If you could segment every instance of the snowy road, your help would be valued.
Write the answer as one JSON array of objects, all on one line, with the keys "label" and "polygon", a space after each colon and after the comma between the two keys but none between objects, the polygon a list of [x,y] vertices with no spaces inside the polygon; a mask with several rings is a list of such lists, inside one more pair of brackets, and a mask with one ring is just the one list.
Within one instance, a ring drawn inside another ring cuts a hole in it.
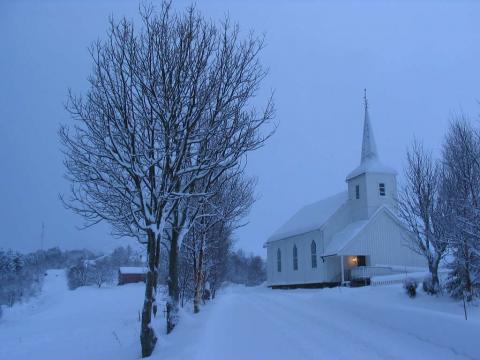
[{"label": "snowy road", "polygon": [[[470,307],[469,320],[464,321],[462,305],[446,297],[434,298],[421,293],[413,300],[406,296],[401,285],[385,287],[369,287],[357,289],[342,288],[317,290],[273,290],[263,287],[248,288],[241,286],[231,286],[222,291],[216,299],[203,307],[199,314],[192,314],[190,305],[182,310],[180,323],[171,335],[164,335],[165,325],[163,316],[156,317],[155,327],[160,339],[151,360],[230,360],[271,359],[278,360],[327,359],[480,359],[480,347],[477,342],[480,331],[480,307]],[[127,360],[138,359],[140,354],[138,317],[142,304],[144,284],[134,284],[101,288],[85,287],[71,291],[67,289],[64,271],[49,271],[42,294],[37,299],[5,309],[4,317],[0,320],[0,359],[90,360],[101,359]]]},{"label": "snowy road", "polygon": [[[177,339],[173,339],[172,343],[165,350],[171,350],[168,359],[353,359],[480,359],[480,351],[477,342],[480,326],[478,321],[465,321],[456,307],[452,307],[453,313],[430,309],[431,298],[409,300],[402,292],[382,289],[341,289],[281,291],[258,288],[251,289],[231,288],[206,312],[204,326],[194,330],[189,318],[178,330],[177,337],[198,338],[197,342],[178,353]],[[373,298],[376,294],[380,299]]]}]

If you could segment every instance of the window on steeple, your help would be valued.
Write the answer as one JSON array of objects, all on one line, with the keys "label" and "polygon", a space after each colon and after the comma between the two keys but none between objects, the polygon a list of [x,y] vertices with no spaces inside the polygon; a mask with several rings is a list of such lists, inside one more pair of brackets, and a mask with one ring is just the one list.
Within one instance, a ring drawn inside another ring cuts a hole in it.
[{"label": "window on steeple", "polygon": [[385,188],[385,184],[383,183],[379,183],[379,192],[380,196],[384,196],[386,195]]},{"label": "window on steeple", "polygon": [[356,199],[359,199],[360,197],[360,189],[359,185],[356,185],[355,190],[356,195]]}]

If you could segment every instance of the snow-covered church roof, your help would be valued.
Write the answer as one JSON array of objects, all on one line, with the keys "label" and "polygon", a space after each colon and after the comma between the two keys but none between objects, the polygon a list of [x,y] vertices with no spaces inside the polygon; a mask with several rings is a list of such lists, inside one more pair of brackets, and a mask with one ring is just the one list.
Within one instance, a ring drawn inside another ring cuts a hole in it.
[{"label": "snow-covered church roof", "polygon": [[383,164],[377,159],[367,159],[360,164],[360,165],[347,175],[346,180],[348,180],[358,176],[365,173],[383,173],[392,174],[396,175],[397,173],[394,169],[390,167]]},{"label": "snow-covered church roof", "polygon": [[334,214],[336,210],[346,202],[348,198],[348,193],[345,191],[305,206],[296,213],[282,226],[267,240],[269,241],[273,241],[309,232],[321,228],[324,223]]}]

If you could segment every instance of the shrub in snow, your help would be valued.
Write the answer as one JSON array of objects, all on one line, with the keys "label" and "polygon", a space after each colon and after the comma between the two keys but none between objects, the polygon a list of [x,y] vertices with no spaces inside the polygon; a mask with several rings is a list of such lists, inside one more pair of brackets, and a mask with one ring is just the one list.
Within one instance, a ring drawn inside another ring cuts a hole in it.
[{"label": "shrub in snow", "polygon": [[[450,270],[445,287],[448,292],[454,299],[459,300],[465,298],[466,301],[472,301],[475,299],[480,297],[480,273],[477,273],[475,267],[469,267],[463,262],[456,260],[449,265]],[[480,269],[480,264],[476,267]]]},{"label": "shrub in snow", "polygon": [[204,302],[210,300],[211,296],[210,290],[208,289],[204,289],[203,296],[202,294],[202,299]]},{"label": "shrub in snow", "polygon": [[416,295],[416,290],[418,285],[416,280],[412,278],[406,278],[404,282],[404,289],[405,289],[407,294],[410,298],[414,298]]},{"label": "shrub in snow", "polygon": [[431,275],[429,275],[425,277],[422,283],[422,287],[424,292],[430,295],[434,295],[438,293],[439,289],[433,282],[432,279]]},{"label": "shrub in snow", "polygon": [[42,282],[41,280],[43,271],[42,266],[39,266],[36,258],[30,254],[25,255],[10,250],[6,251],[0,250],[0,305],[12,306],[17,302],[28,299],[30,297],[34,296],[40,291]]},{"label": "shrub in snow", "polygon": [[80,260],[78,264],[69,268],[67,274],[68,286],[71,291],[79,287],[84,286],[91,284],[91,279],[89,276],[88,269],[85,265],[84,261]]}]

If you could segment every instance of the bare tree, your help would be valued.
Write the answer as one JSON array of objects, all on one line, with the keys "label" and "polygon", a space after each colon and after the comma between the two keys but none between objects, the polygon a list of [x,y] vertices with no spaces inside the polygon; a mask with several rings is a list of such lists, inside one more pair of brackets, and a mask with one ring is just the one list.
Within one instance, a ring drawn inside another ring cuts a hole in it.
[{"label": "bare tree", "polygon": [[181,248],[181,285],[182,301],[193,299],[194,313],[199,311],[205,284],[209,282],[209,289],[213,295],[225,276],[229,254],[232,242],[231,235],[234,229],[242,225],[239,221],[248,211],[254,200],[253,195],[253,190],[255,182],[253,179],[246,179],[238,172],[233,172],[225,175],[209,190],[213,195],[196,204],[190,203],[191,211],[196,211],[196,219]]},{"label": "bare tree", "polygon": [[86,266],[91,282],[95,284],[100,288],[104,283],[112,283],[115,275],[115,270],[112,265],[109,257],[105,256],[100,257],[100,258],[87,262]]},{"label": "bare tree", "polygon": [[229,241],[229,236],[234,229],[240,225],[239,222],[246,214],[249,210],[254,200],[253,194],[254,180],[241,177],[238,172],[235,172],[226,174],[210,187],[210,192],[215,194],[197,205],[199,212],[192,230],[191,243],[195,254],[194,265],[194,294],[193,299],[194,313],[200,312],[200,304],[202,299],[203,289],[208,271],[208,266],[215,264],[212,262],[208,263],[208,254],[214,252],[224,245],[223,242]]},{"label": "bare tree", "polygon": [[[158,15],[150,8],[141,9],[142,27],[138,32],[131,22],[123,18],[119,23],[111,19],[106,41],[94,43],[90,50],[93,62],[93,72],[89,79],[90,86],[85,96],[70,95],[67,108],[76,123],[72,130],[64,126],[59,130],[65,156],[66,177],[72,182],[70,196],[63,199],[66,206],[84,217],[88,227],[105,220],[111,224],[115,235],[134,237],[146,246],[148,268],[141,326],[142,357],[150,356],[158,339],[151,325],[152,314],[157,312],[156,295],[161,244],[165,243],[171,217],[185,199],[201,199],[212,195],[196,184],[213,182],[225,172],[238,167],[246,153],[262,146],[271,133],[262,134],[263,126],[273,117],[273,104],[270,97],[263,111],[258,112],[251,102],[266,74],[257,57],[263,47],[263,41],[251,34],[244,39],[240,38],[238,26],[232,26],[227,19],[219,26],[206,20],[192,8],[181,14],[173,14],[168,3],[164,3]],[[196,220],[194,215],[182,228],[182,237]]]},{"label": "bare tree", "polygon": [[205,280],[209,285],[209,289],[212,299],[215,298],[217,291],[225,279],[227,274],[229,254],[231,253],[233,243],[232,238],[233,229],[223,222],[218,224],[212,233],[208,243],[205,259]]},{"label": "bare tree", "polygon": [[192,252],[188,243],[188,237],[186,237],[186,241],[183,242],[179,250],[178,272],[179,282],[178,280],[179,288],[179,296],[181,300],[181,305],[182,307],[188,302],[192,300],[193,296],[193,286],[194,264],[195,254]]},{"label": "bare tree", "polygon": [[448,205],[454,219],[453,225],[450,227],[449,246],[453,256],[453,260],[450,264],[451,270],[447,284],[450,294],[456,298],[466,297],[469,302],[479,295],[480,291],[480,205],[479,201],[480,191],[480,145],[479,134],[462,114],[452,121],[443,146],[443,185],[448,196]]},{"label": "bare tree", "polygon": [[413,234],[408,244],[413,250],[426,258],[432,279],[433,292],[437,292],[440,288],[438,273],[439,264],[445,253],[447,246],[447,242],[443,225],[445,220],[439,188],[439,168],[433,159],[431,154],[425,151],[422,144],[415,141],[407,152],[407,164],[405,170],[405,184],[399,193],[399,213]]}]

